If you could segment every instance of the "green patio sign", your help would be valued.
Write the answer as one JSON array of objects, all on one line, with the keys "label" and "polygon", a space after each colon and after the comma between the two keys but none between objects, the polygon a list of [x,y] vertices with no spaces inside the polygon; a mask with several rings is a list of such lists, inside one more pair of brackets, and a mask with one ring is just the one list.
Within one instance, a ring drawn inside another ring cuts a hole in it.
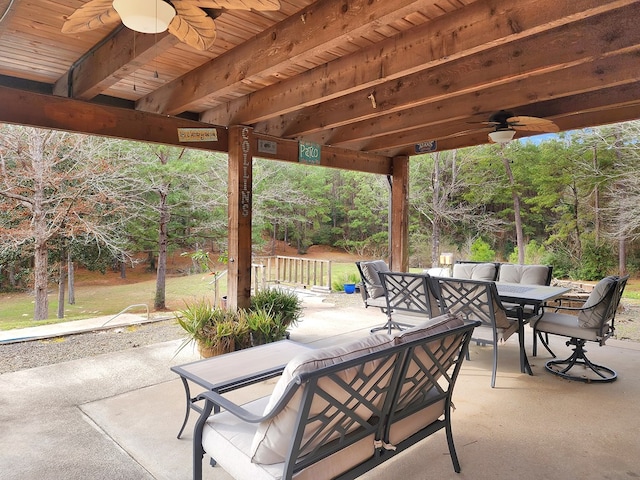
[{"label": "green patio sign", "polygon": [[299,163],[314,164],[319,165],[321,162],[321,146],[318,144],[307,142],[299,141]]}]

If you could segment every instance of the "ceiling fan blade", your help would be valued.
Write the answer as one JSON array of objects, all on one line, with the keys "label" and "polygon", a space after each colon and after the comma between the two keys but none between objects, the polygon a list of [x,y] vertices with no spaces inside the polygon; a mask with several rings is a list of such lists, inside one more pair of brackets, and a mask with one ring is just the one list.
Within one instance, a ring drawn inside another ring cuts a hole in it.
[{"label": "ceiling fan blade", "polygon": [[120,17],[116,11],[112,6],[112,0],[92,0],[79,8],[66,18],[66,20],[61,29],[62,33],[74,33],[92,30],[98,28],[108,25],[114,24],[120,21]]},{"label": "ceiling fan blade", "polygon": [[168,31],[175,36],[182,42],[201,51],[207,51],[214,44],[216,37],[216,27],[213,19],[209,16],[199,7],[187,0],[179,1],[177,0],[172,2],[177,13],[168,26]]},{"label": "ceiling fan blade", "polygon": [[552,133],[559,132],[559,128],[553,121],[537,117],[521,116],[517,117],[510,117],[508,120],[509,125],[516,130],[522,130],[536,132]]},{"label": "ceiling fan blade", "polygon": [[258,11],[276,11],[280,9],[280,4],[279,0],[184,0],[188,3],[201,8],[208,8],[219,9],[221,8],[233,10],[250,10],[252,9]]}]

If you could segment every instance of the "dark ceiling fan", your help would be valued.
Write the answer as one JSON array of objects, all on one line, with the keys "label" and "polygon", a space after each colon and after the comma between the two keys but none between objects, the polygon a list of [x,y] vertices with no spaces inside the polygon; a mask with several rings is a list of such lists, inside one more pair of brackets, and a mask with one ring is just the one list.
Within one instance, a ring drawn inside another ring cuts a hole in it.
[{"label": "dark ceiling fan", "polygon": [[207,51],[213,44],[216,37],[214,18],[219,15],[218,9],[247,10],[267,11],[280,9],[280,0],[116,0],[90,0],[66,18],[62,29],[62,33],[76,33],[91,30],[122,21],[125,26],[142,33],[159,33],[167,30],[182,42],[201,51]]},{"label": "dark ceiling fan", "polygon": [[517,131],[522,131],[544,133],[554,133],[559,131],[559,128],[553,121],[537,117],[527,116],[516,116],[510,111],[501,110],[492,114],[487,122],[480,122],[486,125],[492,130],[488,134],[490,142],[497,143],[506,143],[513,139]]}]

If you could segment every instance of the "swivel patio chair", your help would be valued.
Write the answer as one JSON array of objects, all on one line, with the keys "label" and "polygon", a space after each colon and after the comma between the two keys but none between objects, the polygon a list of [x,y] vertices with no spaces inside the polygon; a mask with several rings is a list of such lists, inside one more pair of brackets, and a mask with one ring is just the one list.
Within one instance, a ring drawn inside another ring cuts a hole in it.
[{"label": "swivel patio chair", "polygon": [[[554,312],[546,312],[539,318],[531,322],[534,332],[534,345],[533,354],[537,356],[537,342],[538,338],[552,356],[556,357],[543,337],[541,333],[558,335],[571,338],[566,342],[567,346],[574,346],[572,354],[564,360],[551,360],[546,363],[545,369],[552,373],[566,379],[585,382],[611,382],[616,380],[618,374],[610,368],[591,362],[586,356],[585,345],[587,341],[597,342],[602,347],[608,338],[613,335],[615,315],[623,292],[629,277],[608,276],[599,282],[585,302],[582,307],[556,307]],[[585,367],[579,374],[571,370],[578,365]],[[571,312],[574,314],[564,313],[558,313],[562,311]]]},{"label": "swivel patio chair", "polygon": [[361,279],[359,286],[363,301],[366,309],[371,306],[380,308],[386,314],[386,300],[384,294],[384,289],[381,283],[378,273],[390,271],[387,263],[382,260],[375,260],[373,261],[359,261],[355,262],[359,272]]},{"label": "swivel patio chair", "polygon": [[[520,357],[520,367],[522,372],[532,374],[526,355],[524,343],[524,323],[522,309],[518,304],[509,315],[499,299],[495,283],[491,281],[437,277],[430,277],[433,290],[438,295],[440,307],[443,313],[450,312],[468,320],[479,320],[483,324],[475,329],[473,339],[479,344],[491,344],[493,348],[493,364],[491,382],[491,388],[495,387],[496,374],[498,361],[498,345],[508,339],[513,333],[517,332],[519,341]],[[490,331],[490,339],[476,335],[483,331]]]},{"label": "swivel patio chair", "polygon": [[[428,275],[399,272],[378,272],[385,293],[386,309],[388,320],[384,325],[371,330],[372,333],[378,331],[387,330],[390,335],[392,329],[402,330],[406,327],[412,327],[440,314],[437,297],[432,293],[428,280]],[[408,321],[412,323],[402,323]]]}]

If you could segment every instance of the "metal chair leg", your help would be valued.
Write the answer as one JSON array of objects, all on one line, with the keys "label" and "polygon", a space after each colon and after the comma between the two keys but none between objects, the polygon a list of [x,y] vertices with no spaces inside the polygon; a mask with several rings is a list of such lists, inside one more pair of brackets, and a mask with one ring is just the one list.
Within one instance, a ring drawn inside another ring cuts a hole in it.
[{"label": "metal chair leg", "polygon": [[[547,362],[545,367],[549,372],[569,380],[578,381],[588,383],[594,382],[605,383],[614,382],[617,378],[617,373],[613,370],[607,367],[595,364],[586,357],[584,347],[586,340],[573,338],[566,342],[567,346],[574,345],[573,354],[564,360],[552,360]],[[579,376],[570,374],[570,370],[578,365],[582,365],[587,371],[586,373],[593,372],[596,376],[592,376],[588,377],[584,375]]]}]

